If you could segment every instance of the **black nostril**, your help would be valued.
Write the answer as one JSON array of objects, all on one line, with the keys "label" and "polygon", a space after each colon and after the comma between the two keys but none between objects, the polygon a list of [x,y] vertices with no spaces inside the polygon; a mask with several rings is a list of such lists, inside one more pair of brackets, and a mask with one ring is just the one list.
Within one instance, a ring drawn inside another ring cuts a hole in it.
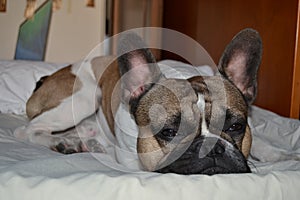
[{"label": "black nostril", "polygon": [[209,154],[207,155],[210,157],[212,157],[223,154],[225,151],[225,147],[218,141],[215,145],[211,150]]},{"label": "black nostril", "polygon": [[218,143],[217,143],[215,147],[214,149],[213,147],[213,152],[214,150],[216,154],[223,154],[225,152],[225,148]]}]

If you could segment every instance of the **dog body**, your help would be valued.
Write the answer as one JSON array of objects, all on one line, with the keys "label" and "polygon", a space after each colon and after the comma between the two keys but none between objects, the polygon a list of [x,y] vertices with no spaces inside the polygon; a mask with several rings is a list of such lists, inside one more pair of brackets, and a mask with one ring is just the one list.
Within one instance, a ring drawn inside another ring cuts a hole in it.
[{"label": "dog body", "polygon": [[171,172],[183,174],[201,173],[205,174],[250,172],[246,159],[249,155],[251,144],[251,134],[247,122],[248,105],[253,102],[256,92],[256,73],[260,63],[262,47],[259,34],[251,29],[246,29],[238,34],[227,47],[219,63],[220,74],[213,76],[205,77],[197,75],[188,79],[180,79],[168,78],[162,73],[149,49],[147,49],[142,40],[135,35],[127,35],[119,43],[119,57],[98,57],[78,65],[69,66],[43,79],[43,83],[35,91],[27,103],[27,113],[31,120],[28,126],[20,128],[15,132],[15,136],[37,143],[45,145],[55,150],[65,153],[104,149],[93,147],[102,145],[96,142],[91,148],[88,147],[88,139],[95,135],[87,131],[83,138],[87,138],[86,143],[79,137],[75,137],[73,133],[52,134],[57,131],[63,131],[78,124],[99,109],[103,112],[109,127],[105,131],[114,134],[116,130],[114,116],[120,104],[127,106],[137,126],[138,136],[136,143],[139,159],[144,169],[164,173]]}]

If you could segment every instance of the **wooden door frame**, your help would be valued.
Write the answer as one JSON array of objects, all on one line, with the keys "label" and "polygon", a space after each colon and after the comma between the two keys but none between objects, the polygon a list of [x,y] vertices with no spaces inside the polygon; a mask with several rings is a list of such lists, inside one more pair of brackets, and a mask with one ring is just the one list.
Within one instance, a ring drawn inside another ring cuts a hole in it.
[{"label": "wooden door frame", "polygon": [[293,76],[292,91],[291,102],[290,113],[290,117],[300,119],[300,37],[300,1],[298,1],[298,9],[297,20],[296,39],[295,45],[294,64],[294,69]]}]

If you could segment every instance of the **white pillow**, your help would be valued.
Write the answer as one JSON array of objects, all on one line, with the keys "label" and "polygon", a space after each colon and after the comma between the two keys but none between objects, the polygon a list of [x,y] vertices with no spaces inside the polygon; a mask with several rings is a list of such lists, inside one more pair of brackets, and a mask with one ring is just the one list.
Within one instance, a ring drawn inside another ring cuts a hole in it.
[{"label": "white pillow", "polygon": [[68,64],[58,64],[42,62],[32,61],[14,60],[10,61],[6,60],[4,61],[0,61],[0,113],[25,114],[26,108],[26,103],[28,99],[32,93],[35,87],[37,81],[43,76],[51,74],[61,68]]}]

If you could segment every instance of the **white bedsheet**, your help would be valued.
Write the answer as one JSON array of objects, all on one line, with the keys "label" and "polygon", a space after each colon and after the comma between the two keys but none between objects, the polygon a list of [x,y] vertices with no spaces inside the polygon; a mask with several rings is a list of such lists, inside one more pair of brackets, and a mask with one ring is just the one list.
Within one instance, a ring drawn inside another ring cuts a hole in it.
[{"label": "white bedsheet", "polygon": [[299,159],[300,151],[300,121],[284,118],[262,109],[253,107],[251,116],[249,120],[252,128],[253,138],[253,156],[264,161],[257,161],[251,159],[251,168],[254,173],[248,174],[237,174],[208,176],[204,175],[190,175],[162,174],[146,172],[131,171],[116,163],[110,155],[85,153],[68,155],[59,154],[41,146],[16,140],[13,136],[13,129],[28,122],[25,117],[8,114],[0,114],[0,200],[25,199],[36,200],[47,199],[123,199],[174,199],[186,199],[191,200],[198,199],[264,199],[289,199],[300,199],[300,163]]}]

